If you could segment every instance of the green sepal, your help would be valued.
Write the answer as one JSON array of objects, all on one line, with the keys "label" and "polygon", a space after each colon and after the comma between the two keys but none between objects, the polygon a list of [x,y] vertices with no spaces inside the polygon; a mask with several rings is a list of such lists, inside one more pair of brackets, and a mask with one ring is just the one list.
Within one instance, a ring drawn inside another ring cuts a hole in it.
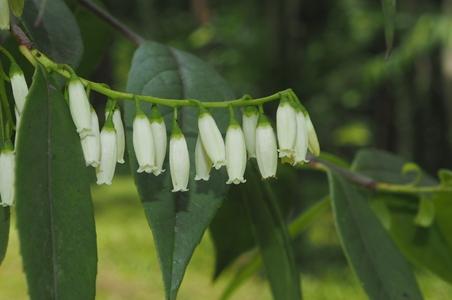
[{"label": "green sepal", "polygon": [[250,117],[256,115],[260,114],[259,113],[258,110],[255,106],[246,106],[243,111],[243,114],[246,116]]},{"label": "green sepal", "polygon": [[229,109],[229,117],[230,115],[229,122],[229,126],[239,126],[240,128],[238,121],[236,119],[234,110],[232,106],[230,106]]},{"label": "green sepal", "polygon": [[259,117],[258,124],[258,126],[271,126],[270,122],[265,114],[261,113]]},{"label": "green sepal", "polygon": [[157,106],[158,105],[153,105],[151,109],[151,113],[150,118],[151,122],[163,123],[164,120]]},{"label": "green sepal", "polygon": [[20,75],[24,76],[24,74],[22,70],[17,63],[13,62],[10,66],[9,73],[10,78],[15,75]]},{"label": "green sepal", "polygon": [[200,105],[199,106],[199,111],[198,118],[200,118],[205,115],[210,115],[210,113],[204,106]]}]

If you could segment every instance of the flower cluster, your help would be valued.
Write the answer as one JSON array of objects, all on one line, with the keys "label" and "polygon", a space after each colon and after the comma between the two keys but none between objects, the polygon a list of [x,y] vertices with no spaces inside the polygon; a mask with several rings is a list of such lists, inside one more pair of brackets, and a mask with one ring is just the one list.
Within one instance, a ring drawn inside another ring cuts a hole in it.
[{"label": "flower cluster", "polygon": [[[278,157],[285,163],[294,165],[306,163],[308,150],[314,155],[319,155],[319,145],[314,128],[307,112],[293,94],[282,94],[276,117],[277,131],[276,135],[262,107],[246,106],[242,119],[243,130],[236,118],[232,107],[230,107],[230,120],[225,139],[211,114],[199,103],[198,127],[199,131],[195,148],[195,180],[209,180],[212,167],[217,170],[225,165],[228,176],[227,184],[238,184],[246,182],[244,175],[248,158],[256,158],[262,178],[266,179],[276,176]],[[116,164],[124,162],[124,129],[118,107],[107,107],[106,123],[100,134],[97,116],[90,104],[83,83],[75,77],[68,84],[69,104],[73,120],[81,139],[86,164],[96,168],[97,184],[111,184]],[[147,116],[141,109],[137,100],[135,117],[133,121],[133,148],[138,165],[137,172],[152,174],[157,176],[165,172],[163,167],[167,151],[168,138],[165,122],[156,105],[152,106],[151,115]],[[190,168],[190,154],[185,137],[177,122],[177,108],[175,111],[169,145],[169,166],[174,192],[188,191]]]}]

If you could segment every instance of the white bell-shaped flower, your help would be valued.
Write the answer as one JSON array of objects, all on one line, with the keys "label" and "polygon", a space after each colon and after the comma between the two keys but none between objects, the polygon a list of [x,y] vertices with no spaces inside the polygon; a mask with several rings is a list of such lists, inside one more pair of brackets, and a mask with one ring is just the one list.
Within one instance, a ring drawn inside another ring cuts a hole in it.
[{"label": "white bell-shaped flower", "polygon": [[117,163],[124,164],[125,162],[124,158],[125,148],[125,132],[123,122],[121,117],[121,113],[119,108],[116,108],[113,113],[112,119],[114,127],[116,131],[117,145]]},{"label": "white bell-shaped flower", "polygon": [[70,81],[68,86],[69,102],[70,110],[72,118],[79,134],[82,139],[91,133],[91,106],[87,94],[83,85],[80,79],[74,77]]},{"label": "white bell-shaped flower", "polygon": [[210,178],[210,170],[211,172],[212,163],[207,154],[200,139],[199,134],[198,136],[195,148],[195,164],[196,174],[194,180],[198,181],[201,180],[208,181]]},{"label": "white bell-shaped flower", "polygon": [[153,138],[155,150],[155,163],[156,167],[152,174],[157,176],[164,172],[163,165],[165,160],[167,147],[167,132],[165,122],[158,109],[157,106],[153,106],[151,116],[151,127]]},{"label": "white bell-shaped flower", "polygon": [[198,120],[199,134],[205,150],[207,154],[212,162],[214,167],[218,169],[226,164],[225,150],[225,146],[223,138],[221,133],[215,121],[210,113],[205,110],[202,107]]},{"label": "white bell-shaped flower", "polygon": [[1,206],[12,206],[14,202],[15,196],[15,154],[11,146],[1,151],[0,156],[0,188]]},{"label": "white bell-shaped flower", "polygon": [[278,150],[280,158],[287,158],[291,159],[295,153],[295,144],[297,132],[296,113],[295,109],[290,102],[288,98],[283,96],[278,107],[276,116],[277,134],[279,146],[279,150]]},{"label": "white bell-shaped flower", "polygon": [[235,122],[231,122],[228,128],[226,135],[226,165],[227,171],[229,178],[226,184],[238,184],[246,182],[244,178],[244,174],[246,167],[247,159],[244,133],[239,125]]},{"label": "white bell-shaped flower", "polygon": [[11,66],[9,76],[10,74],[10,79],[14,98],[17,111],[20,115],[22,114],[28,92],[28,86],[26,82],[24,74],[17,64],[13,63]]},{"label": "white bell-shaped flower", "polygon": [[276,176],[278,157],[277,146],[275,134],[273,129],[265,115],[261,114],[260,116],[258,125],[256,131],[256,156],[259,169],[262,177],[265,179]]},{"label": "white bell-shaped flower", "polygon": [[9,7],[8,0],[0,0],[0,30],[9,30],[10,28],[10,12]]},{"label": "white bell-shaped flower", "polygon": [[151,126],[150,122],[147,116],[143,112],[138,112],[134,120],[133,125],[133,143],[135,154],[139,167],[137,171],[139,173],[145,172],[147,173],[151,173],[157,169],[155,162],[155,152],[154,143]]},{"label": "white bell-shaped flower", "polygon": [[308,148],[311,153],[315,156],[319,156],[320,154],[320,147],[317,135],[315,129],[311,120],[308,114],[305,114],[306,119],[306,123],[308,138]]},{"label": "white bell-shaped flower", "polygon": [[103,128],[100,135],[101,155],[100,165],[96,168],[97,184],[99,185],[104,184],[111,185],[115,172],[117,157],[117,148],[116,133],[111,120],[106,122],[106,124]]},{"label": "white bell-shaped flower", "polygon": [[259,117],[259,114],[256,108],[252,106],[249,106],[244,109],[244,112],[242,118],[242,123],[245,140],[246,147],[248,154],[248,158],[256,158],[256,150],[255,146],[256,138],[256,130]]},{"label": "white bell-shaped flower", "polygon": [[94,109],[91,107],[91,134],[81,139],[81,143],[85,161],[86,166],[98,167],[100,163],[101,150],[100,141],[99,123],[97,115]]},{"label": "white bell-shaped flower", "polygon": [[307,162],[306,157],[307,152],[308,148],[308,137],[306,119],[304,113],[300,110],[296,112],[297,130],[297,135],[295,149],[295,154],[293,162],[294,165],[299,164],[303,164],[301,163]]},{"label": "white bell-shaped flower", "polygon": [[171,135],[170,142],[169,155],[170,173],[172,181],[173,187],[172,192],[181,192],[188,191],[189,172],[190,166],[190,160],[186,140],[175,120],[173,127],[173,131]]}]

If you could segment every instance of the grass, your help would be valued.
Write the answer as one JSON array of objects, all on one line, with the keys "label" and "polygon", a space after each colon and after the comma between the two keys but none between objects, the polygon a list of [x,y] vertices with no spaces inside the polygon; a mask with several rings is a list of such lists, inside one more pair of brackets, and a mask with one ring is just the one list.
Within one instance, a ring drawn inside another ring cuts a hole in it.
[{"label": "grass", "polygon": [[[97,300],[119,300],[164,299],[163,286],[153,240],[131,179],[126,177],[117,179],[111,187],[93,187],[93,199],[95,207],[99,258],[97,286]],[[314,272],[308,271],[302,274],[302,283],[304,299],[328,299],[332,300],[347,299],[366,299],[365,295],[349,269],[342,264],[330,264],[321,264],[319,269]],[[179,300],[202,299],[218,299],[227,283],[234,275],[233,271],[226,272],[215,284],[211,279],[214,264],[213,245],[207,233],[196,251],[189,266],[179,294]],[[17,232],[13,225],[7,257],[0,268],[0,299],[28,299],[27,290],[20,257]],[[439,300],[445,299],[452,294],[452,286],[427,273],[420,273],[418,277],[426,299]],[[270,291],[266,282],[260,276],[256,276],[235,293],[232,299],[248,300],[257,299],[271,299]],[[323,221],[311,228],[307,237],[317,243],[337,246],[337,241],[326,228]]]}]

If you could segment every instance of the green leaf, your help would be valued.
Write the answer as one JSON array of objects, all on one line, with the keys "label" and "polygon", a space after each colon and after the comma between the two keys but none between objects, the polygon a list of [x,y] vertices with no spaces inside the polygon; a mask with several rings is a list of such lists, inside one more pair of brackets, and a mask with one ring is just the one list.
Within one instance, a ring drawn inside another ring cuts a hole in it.
[{"label": "green leaf", "polygon": [[0,207],[0,266],[5,256],[8,244],[9,237],[10,219],[10,208],[8,207]]},{"label": "green leaf", "polygon": [[244,190],[242,197],[243,201],[252,224],[252,228],[255,236],[264,265],[267,277],[269,281],[274,299],[282,299],[286,300],[297,299],[301,299],[300,282],[299,273],[296,267],[289,237],[288,230],[279,208],[278,204],[268,183],[260,180],[254,164],[254,169],[250,165],[246,172],[247,183],[242,185]]},{"label": "green leaf", "polygon": [[423,227],[427,227],[431,226],[434,220],[435,214],[435,208],[434,203],[431,196],[422,196],[419,202],[419,206],[417,214],[414,220],[414,223],[419,226]]},{"label": "green leaf", "polygon": [[17,150],[17,197],[16,212],[21,251],[31,299],[94,299],[95,293],[97,263],[96,238],[93,209],[91,201],[88,170],[85,166],[79,137],[73,124],[69,110],[61,93],[55,86],[53,80],[48,77],[40,66],[36,71],[22,117]]},{"label": "green leaf", "polygon": [[[185,193],[171,193],[172,189],[169,168],[166,163],[167,172],[159,176],[137,173],[137,163],[134,155],[131,131],[127,136],[130,163],[147,218],[152,231],[156,244],[165,287],[168,299],[175,299],[189,261],[205,230],[208,226],[226,196],[227,190],[225,170],[213,171],[211,178],[208,182],[194,182],[194,151],[197,134],[197,113],[196,108],[185,108],[180,110],[179,118],[181,127],[187,139],[190,152],[191,167],[189,187],[190,191]],[[156,43],[146,42],[137,49],[133,59],[128,81],[128,91],[133,93],[178,99],[194,98],[201,100],[221,100],[233,98],[233,94],[227,84],[213,69],[197,58],[187,53]],[[135,113],[134,103],[126,103],[125,108],[125,118],[127,127],[130,131]],[[221,129],[225,130],[227,123],[227,114],[220,112],[219,116],[213,113]],[[162,109],[166,114],[166,125],[170,124],[171,113]],[[150,106],[142,103],[143,109],[149,114]]]},{"label": "green leaf", "polygon": [[[221,298],[223,300],[229,299],[236,290],[262,268],[262,258],[256,250],[245,264],[241,264],[236,273],[223,291]],[[329,196],[314,204],[292,221],[289,226],[289,234],[292,239],[296,237],[306,230],[309,225],[315,220],[318,219],[319,214],[327,210],[330,206],[330,201]]]},{"label": "green leaf", "polygon": [[[450,201],[452,193],[434,193],[432,197],[435,213],[435,219],[428,228],[421,228],[414,223],[418,210],[417,197],[411,196],[381,194],[375,195],[378,200],[384,201],[389,210],[390,216],[390,224],[389,231],[391,236],[406,257],[414,264],[419,267],[426,268],[448,282],[452,282],[452,238],[450,234],[452,227],[452,208]],[[374,150],[363,150],[358,153],[353,164],[354,170],[380,181],[402,184],[411,183],[416,176],[415,174],[402,174],[401,171],[406,162],[401,158],[386,152]],[[435,180],[423,172],[419,185],[425,186],[438,184]]]},{"label": "green leaf", "polygon": [[9,0],[9,4],[12,12],[16,17],[21,17],[22,13],[23,13],[24,5],[24,0]]},{"label": "green leaf", "polygon": [[83,46],[79,28],[73,15],[63,0],[26,0],[24,12],[21,18],[21,22],[37,48],[58,63],[68,64],[74,67],[78,65],[82,56]]},{"label": "green leaf", "polygon": [[368,198],[363,192],[340,176],[329,171],[330,189],[337,230],[339,234],[342,246],[349,262],[370,299],[385,299],[389,300],[408,299],[423,299],[411,268],[384,229],[368,204]]},{"label": "green leaf", "polygon": [[385,34],[387,53],[388,57],[393,47],[394,34],[394,30],[396,17],[396,0],[381,0],[382,2],[383,14],[384,16]]}]

